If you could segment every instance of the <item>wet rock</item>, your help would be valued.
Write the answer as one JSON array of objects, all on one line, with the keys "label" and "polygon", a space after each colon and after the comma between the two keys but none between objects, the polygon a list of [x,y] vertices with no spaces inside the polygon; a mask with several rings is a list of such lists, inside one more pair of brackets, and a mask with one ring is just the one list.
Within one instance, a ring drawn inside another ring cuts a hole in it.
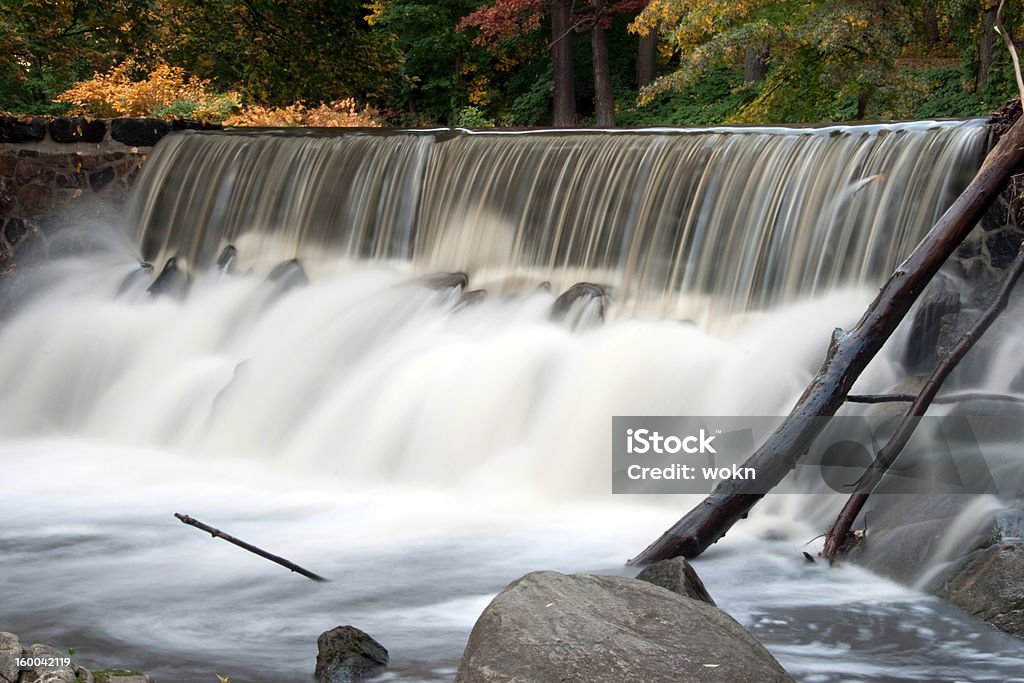
[{"label": "wet rock", "polygon": [[216,267],[219,272],[227,274],[232,272],[237,255],[237,249],[232,245],[226,245],[216,260]]},{"label": "wet rock", "polygon": [[627,680],[652,683],[792,681],[771,654],[749,633],[723,611],[705,603],[678,595],[647,582],[613,576],[565,575],[553,572],[534,572],[513,582],[492,601],[475,624],[456,676],[456,683],[508,683],[524,681],[586,681],[590,683],[620,683]]},{"label": "wet rock", "polygon": [[116,179],[116,172],[111,166],[89,174],[89,184],[92,190],[97,191],[108,185]]},{"label": "wet rock", "polygon": [[985,242],[989,255],[989,261],[992,267],[1001,270],[1009,266],[1016,256],[1021,246],[1021,234],[1015,229],[1009,228],[986,235]]},{"label": "wet rock", "polygon": [[960,314],[961,304],[959,292],[942,288],[941,281],[936,281],[940,286],[928,289],[917,308],[913,318],[908,338],[909,342],[904,351],[903,362],[910,372],[932,371],[937,362],[937,348],[939,341],[943,318]]},{"label": "wet rock", "polygon": [[1012,635],[1024,638],[1024,543],[1002,543],[973,552],[962,562],[934,581],[931,588],[936,594],[958,606],[966,612]]},{"label": "wet rock", "polygon": [[441,272],[427,275],[419,278],[418,283],[425,288],[437,291],[443,291],[451,289],[457,289],[464,290],[469,281],[468,275],[463,272]]},{"label": "wet rock", "polygon": [[376,676],[383,672],[389,662],[388,652],[383,646],[366,633],[352,626],[337,627],[320,635],[317,642],[318,651],[314,676],[319,683],[348,683]]},{"label": "wet rock", "polygon": [[60,666],[44,665],[22,670],[19,683],[77,683],[74,665],[70,662],[70,658],[67,652],[48,645],[34,644],[23,650],[22,656],[28,659],[68,661],[67,665]]},{"label": "wet rock", "polygon": [[463,293],[454,307],[452,311],[459,311],[483,302],[487,297],[487,290],[472,290]]},{"label": "wet rock", "polygon": [[183,300],[187,296],[189,284],[187,274],[177,267],[177,258],[170,257],[161,272],[146,291],[153,297],[166,296],[179,300]]},{"label": "wet rock", "polygon": [[44,139],[46,134],[46,122],[43,118],[20,119],[9,117],[0,117],[0,142],[20,143],[25,142],[40,141]]},{"label": "wet rock", "polygon": [[553,304],[550,315],[551,320],[564,322],[575,328],[587,322],[604,321],[606,292],[601,286],[591,283],[581,282],[573,285],[558,297]]},{"label": "wet rock", "polygon": [[106,135],[106,123],[101,120],[90,120],[83,117],[58,117],[51,120],[48,125],[48,130],[52,140],[63,143],[85,142],[90,143],[101,143]]},{"label": "wet rock", "polygon": [[115,294],[115,298],[121,298],[128,295],[134,291],[141,292],[146,285],[152,278],[153,266],[147,262],[143,262],[140,266],[128,274],[121,282]]},{"label": "wet rock", "polygon": [[18,683],[19,672],[19,668],[14,659],[22,655],[22,646],[18,637],[14,634],[6,632],[0,632],[0,683]]},{"label": "wet rock", "polygon": [[276,265],[266,280],[274,286],[270,299],[275,299],[294,288],[303,287],[309,284],[309,280],[304,269],[298,259],[292,259]]},{"label": "wet rock", "polygon": [[26,220],[19,218],[10,218],[5,222],[3,231],[4,237],[9,245],[16,247],[26,235],[30,232],[30,228]]},{"label": "wet rock", "polygon": [[147,675],[139,672],[120,669],[106,669],[108,670],[98,671],[93,673],[95,683],[154,683],[152,679]]},{"label": "wet rock", "polygon": [[648,582],[683,596],[708,603],[712,606],[716,605],[697,573],[686,559],[682,557],[678,557],[654,563],[645,568],[636,576],[637,580]]},{"label": "wet rock", "polygon": [[161,139],[170,132],[170,127],[166,122],[159,119],[125,118],[118,118],[110,120],[111,136],[114,140],[133,147],[146,147],[155,145]]},{"label": "wet rock", "polygon": [[171,121],[171,130],[177,131],[182,130],[197,130],[201,131],[214,130],[219,130],[223,129],[223,125],[204,121],[189,119],[175,119]]}]

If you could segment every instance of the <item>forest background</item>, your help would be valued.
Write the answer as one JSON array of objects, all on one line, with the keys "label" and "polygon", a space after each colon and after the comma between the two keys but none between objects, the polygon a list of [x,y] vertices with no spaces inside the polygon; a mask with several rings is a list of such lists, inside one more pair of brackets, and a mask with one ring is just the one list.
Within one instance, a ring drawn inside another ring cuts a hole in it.
[{"label": "forest background", "polygon": [[[984,115],[1016,93],[1012,67],[995,29],[998,2],[987,0],[864,0],[795,2],[771,0],[575,0],[13,0],[0,0],[0,110],[15,115],[149,116],[199,118],[236,125],[489,126],[668,126],[893,120]],[[1024,2],[1008,2],[1003,21],[1012,38],[1024,27]]]}]

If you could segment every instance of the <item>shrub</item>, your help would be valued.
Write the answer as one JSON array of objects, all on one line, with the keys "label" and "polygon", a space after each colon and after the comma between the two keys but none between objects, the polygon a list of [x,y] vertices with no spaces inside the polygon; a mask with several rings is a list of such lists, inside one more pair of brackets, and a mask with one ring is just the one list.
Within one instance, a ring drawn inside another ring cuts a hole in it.
[{"label": "shrub", "polygon": [[380,127],[379,112],[372,108],[359,109],[354,99],[348,98],[333,102],[329,106],[325,103],[311,109],[301,103],[295,103],[287,107],[270,108],[259,106],[249,107],[223,121],[224,125],[246,127]]},{"label": "shrub", "polygon": [[78,83],[56,97],[55,102],[71,103],[79,113],[96,117],[129,116],[146,116],[167,117],[184,116],[215,121],[222,120],[238,107],[237,96],[233,93],[214,93],[209,91],[209,82],[195,77],[189,77],[182,68],[161,63],[139,80],[132,77],[142,71],[135,61],[128,59],[105,74],[95,74],[92,79]]}]

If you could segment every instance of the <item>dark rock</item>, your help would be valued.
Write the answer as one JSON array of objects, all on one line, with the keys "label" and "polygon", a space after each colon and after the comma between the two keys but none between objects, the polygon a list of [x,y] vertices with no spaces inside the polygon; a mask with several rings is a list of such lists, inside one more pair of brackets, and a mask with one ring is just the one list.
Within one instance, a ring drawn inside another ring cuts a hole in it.
[{"label": "dark rock", "polygon": [[111,167],[107,167],[89,175],[89,181],[91,188],[96,192],[115,180],[116,176],[115,170]]},{"label": "dark rock", "polygon": [[0,142],[20,143],[25,142],[40,141],[44,139],[46,134],[46,122],[43,118],[21,119],[2,117],[0,121]]},{"label": "dark rock", "polygon": [[463,293],[454,307],[452,311],[458,311],[483,302],[487,297],[487,290],[471,290]]},{"label": "dark rock", "polygon": [[233,269],[237,254],[237,249],[232,245],[226,245],[218,257],[215,265],[218,270],[223,273],[230,273]]},{"label": "dark rock", "polygon": [[145,147],[152,146],[170,132],[170,126],[164,121],[157,119],[118,118],[110,120],[111,135],[114,140],[133,147]]},{"label": "dark rock", "polygon": [[724,612],[703,602],[686,598],[644,581],[612,576],[564,575],[553,572],[535,572],[513,582],[492,601],[475,624],[459,667],[455,683],[499,683],[555,681],[585,681],[589,683],[621,683],[626,680],[653,683],[788,681],[793,680],[755,638]]},{"label": "dark rock", "polygon": [[224,129],[222,125],[205,121],[201,121],[189,119],[175,119],[171,121],[171,130],[175,131],[184,130],[195,130],[199,131],[220,130]]},{"label": "dark rock", "polygon": [[958,606],[966,612],[1010,634],[1024,638],[1024,543],[1003,543],[976,551],[956,566],[936,579],[929,588],[939,596]]},{"label": "dark rock", "polygon": [[588,321],[604,321],[606,293],[601,286],[591,283],[581,282],[573,285],[558,297],[553,304],[550,315],[551,320],[567,322],[574,328]]},{"label": "dark rock", "polygon": [[103,141],[106,131],[106,123],[101,120],[90,120],[83,117],[58,117],[51,120],[48,125],[48,129],[51,139],[56,142],[65,143],[81,142],[98,143]]},{"label": "dark rock", "polygon": [[439,291],[443,291],[451,289],[457,289],[464,290],[468,283],[469,279],[467,274],[462,272],[455,272],[451,273],[443,272],[430,274],[422,277],[418,280],[420,285],[428,289]]},{"label": "dark rock", "polygon": [[959,314],[961,307],[960,292],[943,289],[941,279],[934,282],[939,287],[929,287],[916,309],[908,336],[908,344],[904,351],[903,362],[910,372],[932,371],[937,362],[936,348],[939,342],[942,321],[944,317]]},{"label": "dark rock", "polygon": [[348,683],[379,675],[389,664],[389,654],[383,646],[366,633],[352,626],[337,627],[320,635],[317,642],[318,650],[314,677],[320,683]]},{"label": "dark rock", "polygon": [[272,299],[282,295],[292,289],[309,285],[309,279],[298,259],[292,259],[276,265],[266,280],[273,285]]},{"label": "dark rock", "polygon": [[1011,228],[988,234],[985,240],[989,255],[989,261],[992,267],[1001,270],[1007,268],[1013,261],[1021,247],[1022,237],[1018,231]]},{"label": "dark rock", "polygon": [[26,220],[19,218],[10,218],[5,222],[3,231],[4,237],[9,245],[16,247],[21,240],[30,232],[30,228]]},{"label": "dark rock", "polygon": [[176,257],[170,257],[161,272],[146,291],[153,297],[168,296],[178,300],[183,300],[187,295],[189,285],[187,274],[178,268]]},{"label": "dark rock", "polygon": [[714,606],[716,604],[706,589],[702,581],[687,560],[681,556],[654,563],[644,569],[637,575],[636,580],[646,581],[688,598],[702,601]]},{"label": "dark rock", "polygon": [[141,291],[152,278],[153,266],[147,262],[143,262],[139,267],[135,269],[122,279],[114,298],[120,298],[128,295],[134,291]]}]

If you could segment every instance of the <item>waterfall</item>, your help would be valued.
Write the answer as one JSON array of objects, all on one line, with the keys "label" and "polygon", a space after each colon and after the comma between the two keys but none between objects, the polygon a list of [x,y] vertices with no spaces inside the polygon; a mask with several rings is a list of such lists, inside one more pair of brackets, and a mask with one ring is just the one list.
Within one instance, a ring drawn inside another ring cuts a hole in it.
[{"label": "waterfall", "polygon": [[979,121],[801,129],[744,128],[676,131],[473,133],[462,131],[393,133],[192,133],[168,137],[145,165],[127,221],[138,233],[145,259],[161,261],[174,254],[203,269],[227,242],[246,245],[242,253],[255,263],[297,257],[312,264],[328,255],[359,259],[408,261],[417,271],[466,270],[478,284],[498,293],[519,283],[595,281],[612,291],[621,311],[642,310],[679,317],[694,316],[707,309],[731,311],[762,309],[843,286],[874,285],[903,259],[971,178],[987,147],[988,129]]},{"label": "waterfall", "polygon": [[[6,628],[32,639],[110,655],[100,666],[131,665],[164,680],[308,680],[317,634],[342,622],[363,628],[392,651],[392,681],[451,681],[470,628],[483,607],[508,582],[532,569],[626,573],[622,563],[700,498],[693,496],[612,496],[611,420],[614,415],[779,415],[787,413],[820,363],[833,328],[853,325],[883,278],[902,260],[975,173],[989,144],[988,127],[975,121],[796,129],[478,132],[462,131],[264,131],[172,134],[159,143],[143,168],[120,226],[89,225],[49,244],[71,251],[0,284],[0,468],[6,486],[0,500],[0,592]],[[946,605],[853,567],[829,572],[800,555],[820,529],[785,495],[772,495],[695,565],[717,601],[762,640],[794,674],[807,680],[1005,680],[1019,673],[1024,648]],[[332,579],[316,585],[178,523],[171,513],[184,512]],[[610,293],[605,323],[574,327],[552,315],[557,293],[586,280]],[[904,377],[897,353],[882,353],[856,387],[867,394]],[[1005,391],[1020,370],[1020,344],[1006,344],[982,389]],[[464,270],[478,294],[470,301],[455,287],[427,287],[419,275]],[[173,255],[181,270],[164,297],[147,293],[153,274]],[[975,530],[965,517],[958,536]]]}]

